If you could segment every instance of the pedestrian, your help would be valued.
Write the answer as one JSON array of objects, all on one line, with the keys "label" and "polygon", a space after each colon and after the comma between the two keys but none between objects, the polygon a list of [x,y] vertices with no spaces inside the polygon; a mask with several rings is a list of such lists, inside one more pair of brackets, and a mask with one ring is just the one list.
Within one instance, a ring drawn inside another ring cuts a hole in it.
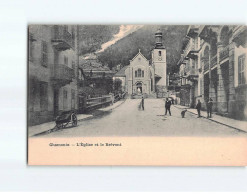
[{"label": "pedestrian", "polygon": [[144,97],[142,96],[141,104],[142,108],[143,111],[144,109]]},{"label": "pedestrian", "polygon": [[201,117],[200,111],[201,109],[201,103],[199,99],[198,98],[198,102],[196,106],[196,107],[198,114],[198,118]]},{"label": "pedestrian", "polygon": [[207,118],[211,118],[212,116],[212,112],[213,102],[212,98],[210,98],[207,104]]},{"label": "pedestrian", "polygon": [[171,113],[170,109],[171,105],[171,101],[167,98],[166,97],[165,108],[165,115],[167,115],[167,112],[168,110],[171,117]]}]

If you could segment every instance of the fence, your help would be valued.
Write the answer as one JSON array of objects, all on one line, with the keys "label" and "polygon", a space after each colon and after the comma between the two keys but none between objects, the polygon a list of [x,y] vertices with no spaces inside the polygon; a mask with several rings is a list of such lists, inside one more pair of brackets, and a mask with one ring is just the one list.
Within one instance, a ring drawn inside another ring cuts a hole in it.
[{"label": "fence", "polygon": [[119,101],[121,99],[125,98],[126,92],[123,92],[125,93],[115,95],[115,97],[112,93],[112,95],[106,95],[101,97],[91,98],[87,99],[86,102],[86,109],[87,111],[99,108],[105,106],[107,106],[114,103],[115,102]]},{"label": "fence", "polygon": [[109,105],[113,103],[113,99],[112,95],[108,95],[110,96],[106,96],[94,98],[87,99],[86,104],[86,110],[91,110],[99,108],[103,106]]}]

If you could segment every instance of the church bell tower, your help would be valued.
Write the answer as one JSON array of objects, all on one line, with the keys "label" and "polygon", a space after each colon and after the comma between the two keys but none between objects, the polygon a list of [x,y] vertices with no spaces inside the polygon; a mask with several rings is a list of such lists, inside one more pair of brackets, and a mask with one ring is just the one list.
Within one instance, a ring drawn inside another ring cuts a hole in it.
[{"label": "church bell tower", "polygon": [[162,42],[162,33],[160,29],[155,33],[155,47],[152,51],[152,65],[154,69],[155,75],[155,82],[156,92],[166,92],[167,90],[167,73],[166,54],[166,50]]}]

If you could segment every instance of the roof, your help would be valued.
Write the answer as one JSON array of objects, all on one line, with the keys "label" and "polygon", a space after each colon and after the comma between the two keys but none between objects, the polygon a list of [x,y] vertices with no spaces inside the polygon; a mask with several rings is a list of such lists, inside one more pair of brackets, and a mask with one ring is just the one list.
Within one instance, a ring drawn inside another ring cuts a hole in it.
[{"label": "roof", "polygon": [[133,59],[129,61],[134,61],[135,58],[140,55],[147,61],[150,61],[148,60],[147,60],[145,56],[140,52],[140,48],[139,51]]},{"label": "roof", "polygon": [[83,59],[85,60],[81,60],[80,64],[80,68],[81,66],[84,72],[90,71],[92,70],[94,72],[100,71],[101,72],[106,72],[110,71],[110,72],[112,71],[108,68],[110,67],[104,66],[99,62],[96,60],[87,60]]},{"label": "roof", "polygon": [[156,74],[155,73],[155,77],[158,78],[162,78],[160,75]]},{"label": "roof", "polygon": [[117,72],[114,76],[117,77],[125,77],[126,75],[125,74],[125,70],[130,66],[125,66]]}]

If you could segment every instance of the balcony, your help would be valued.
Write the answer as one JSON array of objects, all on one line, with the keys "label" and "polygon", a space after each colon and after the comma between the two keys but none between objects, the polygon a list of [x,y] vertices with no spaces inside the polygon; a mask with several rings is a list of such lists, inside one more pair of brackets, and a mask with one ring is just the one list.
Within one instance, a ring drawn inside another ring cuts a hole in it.
[{"label": "balcony", "polygon": [[196,37],[194,36],[198,35],[199,27],[201,26],[197,25],[190,25],[187,32],[187,36],[192,37]]},{"label": "balcony", "polygon": [[51,65],[51,80],[54,86],[61,87],[66,85],[73,81],[73,80],[75,77],[75,75],[74,70],[66,65],[60,64],[55,64]]},{"label": "balcony", "polygon": [[193,81],[197,80],[197,79],[199,75],[198,74],[198,70],[192,67],[190,67],[189,71],[187,73],[187,79],[191,81]]},{"label": "balcony", "polygon": [[73,40],[72,35],[68,32],[64,26],[54,26],[52,35],[53,35],[51,40],[53,44],[53,45],[58,51],[62,51],[67,50],[72,48],[73,44]]},{"label": "balcony", "polygon": [[217,64],[217,55],[213,56],[213,58],[211,60],[211,66],[212,68],[216,66]]},{"label": "balcony", "polygon": [[225,59],[229,57],[229,45],[225,46],[227,47],[224,47],[222,51],[220,51],[219,57],[221,58],[219,59],[221,63],[224,59]]},{"label": "balcony", "polygon": [[195,46],[195,43],[193,39],[190,39],[190,40],[187,44],[184,50],[184,55],[188,58],[194,59],[198,56],[195,54],[199,52],[198,51]]},{"label": "balcony", "polygon": [[204,72],[208,71],[209,69],[209,61],[205,61],[204,64]]}]

